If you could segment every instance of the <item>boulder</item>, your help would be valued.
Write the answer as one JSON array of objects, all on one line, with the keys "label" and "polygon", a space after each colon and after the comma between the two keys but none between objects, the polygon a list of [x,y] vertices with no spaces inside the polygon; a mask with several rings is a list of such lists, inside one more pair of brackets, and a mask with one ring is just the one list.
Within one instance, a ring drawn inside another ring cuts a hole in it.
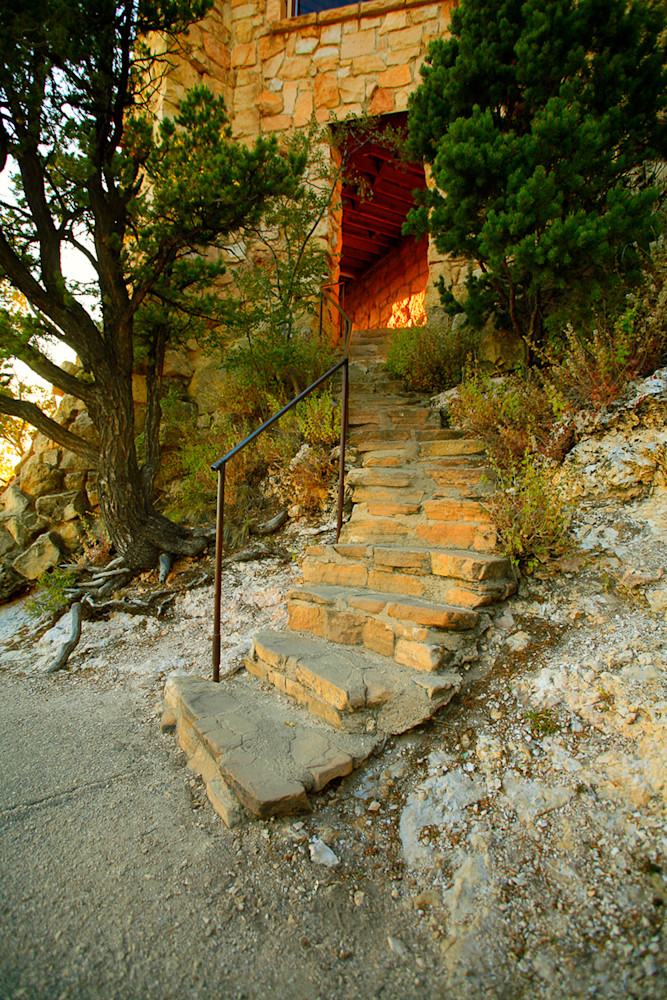
[{"label": "boulder", "polygon": [[21,514],[27,509],[32,506],[32,499],[22,491],[17,483],[13,483],[4,492],[1,498],[4,514],[5,516]]},{"label": "boulder", "polygon": [[48,530],[49,522],[44,518],[38,515],[31,506],[21,513],[6,517],[4,521],[4,527],[12,536],[17,546],[25,548],[39,535]]},{"label": "boulder", "polygon": [[224,374],[217,365],[209,364],[196,371],[189,384],[188,391],[189,395],[196,403],[200,413],[211,413],[220,408],[222,402],[228,389],[227,382]]},{"label": "boulder", "polygon": [[73,490],[61,493],[43,496],[38,498],[35,505],[37,513],[53,522],[70,521],[79,517],[89,511],[90,507],[89,500],[83,489],[77,491]]},{"label": "boulder", "polygon": [[72,520],[53,526],[53,531],[60,539],[63,547],[70,552],[74,552],[81,549],[84,533],[81,522],[77,520]]},{"label": "boulder", "polygon": [[90,417],[87,412],[80,412],[70,426],[70,430],[86,441],[96,444],[99,443],[99,435]]},{"label": "boulder", "polygon": [[62,485],[62,472],[58,469],[41,462],[40,456],[35,455],[30,457],[21,469],[19,478],[21,489],[32,497],[36,497],[57,492]]},{"label": "boulder", "polygon": [[0,566],[0,603],[5,602],[26,588],[27,584],[26,578],[16,572],[12,567],[10,563],[6,563]]},{"label": "boulder", "polygon": [[60,466],[61,471],[67,474],[74,472],[86,473],[92,467],[89,461],[80,457],[72,452],[66,451],[63,456]]},{"label": "boulder", "polygon": [[36,580],[45,572],[59,562],[62,556],[59,537],[53,532],[49,532],[42,535],[25,551],[18,556],[12,563],[12,568],[27,580]]},{"label": "boulder", "polygon": [[55,415],[56,421],[65,427],[80,413],[85,409],[83,402],[73,396],[65,394],[62,398]]},{"label": "boulder", "polygon": [[16,548],[16,543],[14,538],[11,533],[3,528],[0,528],[0,559]]},{"label": "boulder", "polygon": [[81,490],[85,487],[86,479],[86,471],[78,471],[74,472],[66,473],[64,477],[64,486],[66,491],[77,491]]}]

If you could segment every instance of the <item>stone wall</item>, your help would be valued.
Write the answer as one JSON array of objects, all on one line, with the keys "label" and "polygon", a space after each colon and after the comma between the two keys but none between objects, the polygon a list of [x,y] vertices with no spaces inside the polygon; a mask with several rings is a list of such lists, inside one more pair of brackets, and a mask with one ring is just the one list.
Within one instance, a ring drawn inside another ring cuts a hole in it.
[{"label": "stone wall", "polygon": [[[256,4],[238,0],[217,0],[209,16],[189,31],[187,58],[179,60],[160,86],[160,109],[170,115],[185,91],[200,82],[225,98],[234,137],[247,143],[262,134],[287,132],[305,126],[313,117],[321,124],[364,114],[378,116],[407,111],[409,97],[421,81],[419,71],[432,39],[447,33],[455,0],[434,3],[427,0],[373,0],[295,18],[286,18],[286,0],[260,0]],[[440,299],[434,285],[441,273],[450,276],[449,262],[430,247],[425,295],[427,307],[437,308]],[[333,255],[332,280],[337,280],[336,254],[340,251],[340,218],[333,214],[317,234]]]},{"label": "stone wall", "polygon": [[406,238],[395,251],[383,259],[360,279],[351,285],[345,300],[345,310],[352,320],[354,329],[368,329],[420,325],[426,320],[423,311],[423,300],[428,277],[427,242],[426,237],[417,242],[412,238]]}]

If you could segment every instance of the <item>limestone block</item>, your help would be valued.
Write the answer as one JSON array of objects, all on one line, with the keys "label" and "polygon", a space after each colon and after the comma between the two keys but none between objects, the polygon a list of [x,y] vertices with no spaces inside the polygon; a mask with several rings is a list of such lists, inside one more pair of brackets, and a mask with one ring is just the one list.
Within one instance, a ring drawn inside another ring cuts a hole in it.
[{"label": "limestone block", "polygon": [[32,496],[36,497],[55,492],[61,487],[63,475],[59,469],[43,464],[38,456],[33,456],[22,466],[19,478],[22,490]]},{"label": "limestone block", "polygon": [[289,115],[294,115],[296,101],[299,90],[299,85],[295,82],[289,82],[291,83],[284,84],[282,92],[284,108],[284,112]]},{"label": "limestone block", "polygon": [[296,39],[295,50],[295,54],[300,55],[311,54],[317,49],[319,42],[318,36],[303,37],[305,36],[301,35]]},{"label": "limestone block", "polygon": [[12,534],[3,528],[0,528],[0,558],[4,557],[12,550],[16,548],[16,543]]},{"label": "limestone block", "polygon": [[394,31],[408,27],[408,13],[405,9],[401,11],[392,11],[387,13],[379,30],[381,36]]},{"label": "limestone block", "polygon": [[55,447],[53,441],[38,431],[34,436],[32,444],[32,452],[35,454],[40,454]]},{"label": "limestone block", "polygon": [[5,602],[11,597],[23,590],[27,585],[26,578],[19,574],[8,564],[0,565],[0,602]]},{"label": "limestone block", "polygon": [[233,122],[233,135],[236,137],[240,136],[255,135],[259,130],[260,117],[258,107],[246,110],[235,111]]},{"label": "limestone block", "polygon": [[222,778],[213,777],[205,783],[207,796],[213,808],[228,828],[233,829],[242,822],[243,816],[239,803],[227,784]]},{"label": "limestone block", "polygon": [[374,93],[371,100],[370,111],[370,115],[376,115],[392,113],[395,109],[395,94],[394,90],[388,89],[378,88]]},{"label": "limestone block", "polygon": [[350,76],[350,77],[339,80],[339,88],[341,100],[346,104],[353,102],[363,102],[366,98],[366,82],[364,78]]},{"label": "limestone block", "polygon": [[224,44],[221,39],[208,32],[203,32],[202,40],[204,51],[208,58],[218,66],[225,70],[229,69],[231,65],[231,54],[228,45]]},{"label": "limestone block", "polygon": [[[280,54],[284,56],[285,43],[284,36],[277,34],[268,34],[260,37],[258,46],[260,59],[264,66],[274,57]],[[270,71],[275,73],[275,68]]]},{"label": "limestone block", "polygon": [[224,373],[214,363],[209,363],[195,373],[188,386],[188,393],[196,404],[199,411],[203,413],[210,413],[219,408],[228,390]]},{"label": "limestone block", "polygon": [[37,499],[35,506],[38,514],[52,521],[69,521],[74,520],[89,511],[89,504],[85,491],[81,490],[49,495],[45,495]]},{"label": "limestone block", "polygon": [[265,132],[280,131],[286,131],[291,127],[292,121],[291,116],[284,114],[279,114],[269,118],[265,118],[263,123]]},{"label": "limestone block", "polygon": [[254,26],[251,20],[236,20],[235,32],[236,40],[242,44],[253,42]]},{"label": "limestone block", "polygon": [[389,68],[378,75],[377,82],[380,88],[396,88],[406,86],[412,82],[412,77],[411,66],[404,64],[400,64]]},{"label": "limestone block", "polygon": [[377,45],[376,31],[372,29],[347,34],[342,37],[340,51],[341,61],[352,59],[362,56],[370,55],[376,51]]},{"label": "limestone block", "polygon": [[70,427],[70,430],[86,441],[96,444],[99,443],[99,436],[96,428],[88,414],[85,412],[80,412]]},{"label": "limestone block", "polygon": [[329,46],[318,49],[313,55],[313,63],[320,72],[328,72],[337,69],[339,62],[339,53],[337,48],[333,46]]},{"label": "limestone block", "polygon": [[233,46],[231,54],[231,66],[235,67],[255,65],[257,60],[256,51],[256,45],[253,43],[246,43]]},{"label": "limestone block", "polygon": [[319,607],[311,605],[305,605],[290,603],[288,608],[289,624],[289,628],[296,631],[310,631],[319,636],[324,636],[325,626],[324,615],[323,610]]},{"label": "limestone block", "polygon": [[437,669],[441,658],[441,652],[439,647],[429,645],[400,638],[397,642],[394,657],[398,663],[418,670],[431,671]]},{"label": "limestone block", "polygon": [[49,526],[48,521],[37,514],[34,509],[30,508],[19,514],[11,515],[4,520],[4,528],[11,534],[18,547],[23,548],[29,545],[36,536],[47,530]]},{"label": "limestone block", "polygon": [[60,466],[60,471],[66,475],[72,473],[84,473],[92,468],[91,463],[87,460],[71,452],[65,451]]},{"label": "limestone block", "polygon": [[422,25],[413,25],[408,27],[396,29],[387,33],[388,47],[394,52],[401,50],[419,51],[420,47],[424,44],[424,29]]},{"label": "limestone block", "polygon": [[275,78],[279,73],[285,58],[285,53],[281,50],[269,59],[263,61],[262,66],[264,79],[267,80]]},{"label": "limestone block", "polygon": [[58,536],[53,532],[49,532],[42,535],[24,552],[15,559],[12,564],[14,570],[29,580],[36,580],[50,568],[57,564],[61,557],[61,551]]},{"label": "limestone block", "polygon": [[318,107],[331,108],[336,107],[339,103],[340,98],[338,84],[334,75],[318,74],[314,83],[314,92],[315,102]]},{"label": "limestone block", "polygon": [[342,34],[342,27],[340,23],[325,26],[321,29],[320,38],[320,42],[322,46],[336,45],[340,43]]},{"label": "limestone block", "polygon": [[62,451],[56,447],[50,447],[40,452],[39,458],[42,463],[52,468],[57,468],[60,462]]},{"label": "limestone block", "polygon": [[275,93],[265,90],[259,97],[258,102],[260,113],[266,116],[272,116],[281,114],[283,110],[283,99],[280,93]]},{"label": "limestone block", "polygon": [[291,80],[300,80],[308,77],[308,72],[311,65],[311,61],[310,57],[304,56],[297,56],[286,61],[281,72],[281,75],[284,81]]},{"label": "limestone block", "polygon": [[362,639],[364,646],[384,656],[392,657],[394,652],[395,637],[392,629],[380,622],[370,620],[365,623],[363,630]]},{"label": "limestone block", "polygon": [[84,534],[80,521],[69,521],[53,525],[53,531],[62,542],[62,546],[71,552],[80,550]]},{"label": "limestone block", "polygon": [[1,498],[4,515],[17,515],[22,513],[32,505],[32,500],[19,488],[18,484],[14,483],[5,490]]},{"label": "limestone block", "polygon": [[58,406],[55,416],[55,420],[64,426],[68,425],[71,420],[79,413],[85,409],[84,402],[71,395],[65,394],[62,398]]}]

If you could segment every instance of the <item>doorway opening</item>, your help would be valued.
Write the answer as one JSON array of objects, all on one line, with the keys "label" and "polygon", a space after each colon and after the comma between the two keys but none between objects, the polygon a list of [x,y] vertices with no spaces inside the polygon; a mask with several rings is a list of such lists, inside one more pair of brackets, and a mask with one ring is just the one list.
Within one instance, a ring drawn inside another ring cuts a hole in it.
[{"label": "doorway opening", "polygon": [[[389,143],[383,144],[381,134],[366,143],[357,143],[353,136],[349,141],[355,147],[349,157],[351,179],[343,185],[341,236],[340,277],[344,307],[357,329],[372,329],[423,325],[426,321],[424,298],[428,278],[427,237],[417,241],[413,236],[404,236],[402,230],[408,212],[414,205],[414,191],[424,189],[426,185],[423,164],[401,162]],[[382,116],[381,127],[397,128],[405,124],[406,114]]]}]

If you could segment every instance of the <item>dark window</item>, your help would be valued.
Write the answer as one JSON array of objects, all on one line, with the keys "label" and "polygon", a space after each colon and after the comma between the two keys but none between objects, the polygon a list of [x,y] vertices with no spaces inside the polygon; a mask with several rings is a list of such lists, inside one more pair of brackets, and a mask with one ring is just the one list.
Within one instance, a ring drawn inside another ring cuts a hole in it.
[{"label": "dark window", "polygon": [[[347,6],[355,0],[291,0],[288,5],[291,9],[291,16],[294,17],[336,8]],[[361,2],[366,2],[366,0],[361,0]]]}]

